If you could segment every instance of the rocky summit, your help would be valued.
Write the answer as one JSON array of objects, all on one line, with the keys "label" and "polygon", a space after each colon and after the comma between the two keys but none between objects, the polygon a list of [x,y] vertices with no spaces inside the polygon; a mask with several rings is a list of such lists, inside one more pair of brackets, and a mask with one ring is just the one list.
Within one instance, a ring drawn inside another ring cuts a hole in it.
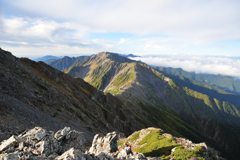
[{"label": "rocky summit", "polygon": [[[104,135],[100,133],[95,135],[90,149],[83,132],[79,132],[66,127],[54,133],[53,131],[48,131],[40,127],[36,127],[24,132],[18,136],[14,135],[0,143],[0,159],[3,160],[7,159],[16,160],[24,160],[28,159],[33,160],[47,159],[66,160],[113,160],[117,159],[142,160],[150,160],[173,159],[192,159],[194,158],[200,160],[216,160],[214,159],[225,160],[219,156],[219,153],[213,149],[209,148],[205,143],[195,144],[188,140],[183,138],[178,138],[171,135],[158,128],[148,128],[135,132],[127,138],[123,138],[121,134],[116,132],[111,132]],[[166,155],[159,157],[156,151],[161,152],[165,152]],[[162,145],[166,148],[159,150],[158,146]],[[170,143],[171,147],[165,147],[169,145]],[[151,142],[152,138],[155,140]],[[159,145],[156,147],[156,143]],[[154,150],[152,146],[155,146]]]}]

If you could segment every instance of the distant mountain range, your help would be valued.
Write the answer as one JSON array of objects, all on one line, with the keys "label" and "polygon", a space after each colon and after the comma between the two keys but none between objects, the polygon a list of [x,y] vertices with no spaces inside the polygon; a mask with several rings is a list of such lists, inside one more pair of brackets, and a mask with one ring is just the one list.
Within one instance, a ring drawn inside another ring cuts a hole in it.
[{"label": "distant mountain range", "polygon": [[46,56],[34,59],[33,60],[37,62],[38,61],[43,61],[44,62],[48,60],[58,59],[62,57],[60,57],[49,55]]},{"label": "distant mountain range", "polygon": [[[26,129],[35,126],[58,129],[67,125],[74,129],[86,132],[89,139],[93,138],[93,135],[98,132],[105,133],[116,130],[124,133],[128,135],[137,130],[148,127],[158,127],[175,136],[182,137],[186,137],[197,143],[203,141],[221,152],[223,157],[233,160],[237,160],[240,155],[239,150],[240,136],[240,109],[234,105],[225,101],[221,101],[217,99],[196,91],[182,84],[189,82],[189,86],[195,84],[195,88],[204,84],[198,84],[197,80],[187,79],[180,77],[179,79],[185,82],[181,84],[165,73],[158,68],[153,68],[142,62],[132,60],[114,53],[102,52],[90,57],[81,57],[72,58],[66,57],[56,60],[50,60],[48,65],[42,62],[35,62],[25,58],[18,59],[6,51],[0,50],[0,85],[1,89],[0,96],[0,115],[0,126],[2,137],[11,135],[11,131],[18,133]],[[214,86],[214,92],[229,95],[231,94]],[[55,69],[49,65],[62,69],[62,72]],[[209,87],[205,85],[204,89]]]},{"label": "distant mountain range", "polygon": [[[193,72],[187,72],[180,68],[163,67],[151,66],[155,69],[174,80],[176,82],[183,86],[185,86],[193,90],[207,95],[213,98],[214,98],[218,99],[222,101],[226,101],[233,104],[238,107],[240,107],[240,82],[237,80],[229,76],[216,75],[204,74],[197,74]],[[69,57],[65,56],[65,57],[57,59],[51,59],[44,62],[59,70],[63,70],[72,66],[77,63],[83,61],[89,56]],[[131,54],[127,55],[118,54],[119,56],[128,57],[135,57],[137,56]],[[77,76],[83,78],[85,77],[83,76]],[[82,73],[85,70],[81,70]]]},{"label": "distant mountain range", "polygon": [[[55,64],[58,63],[64,63],[71,64],[71,65],[75,63],[75,61],[78,62],[82,60],[79,60],[79,57],[89,57],[87,56],[82,56],[74,57],[70,57],[66,56],[62,57],[56,56],[49,55],[45,56],[34,59],[33,60],[37,62],[38,61],[42,61],[50,65],[56,65],[56,67],[59,66]],[[133,54],[127,54],[129,55],[123,54],[114,53],[124,57],[139,57],[141,56],[137,56]],[[68,68],[66,64],[66,67],[63,69]],[[70,62],[67,61],[70,60]],[[56,63],[53,63],[54,62]],[[61,67],[60,68],[61,70]]]},{"label": "distant mountain range", "polygon": [[[234,78],[227,76],[215,75],[198,75],[196,76],[202,77],[202,80],[196,81],[194,77],[196,74],[195,73],[187,72],[181,69],[168,68],[160,67],[154,67],[154,68],[172,79],[177,83],[183,86],[185,86],[193,90],[207,95],[214,98],[218,99],[222,101],[226,101],[233,104],[239,108],[240,108],[240,97],[239,93],[235,94],[233,94],[237,92],[231,92],[230,90],[232,87],[232,85],[235,85],[235,90],[237,90],[240,88],[236,86],[240,86],[238,80],[237,82]],[[228,80],[227,84],[233,84],[227,87],[225,83],[224,82]],[[213,79],[217,79],[217,77],[219,78],[217,83],[213,81]],[[191,77],[194,79],[187,78],[185,77]],[[212,82],[210,83],[203,83],[205,82]],[[226,89],[227,90],[229,91],[227,93]]]},{"label": "distant mountain range", "polygon": [[178,76],[182,76],[189,79],[196,80],[196,81],[208,84],[212,84],[220,88],[221,89],[231,93],[240,95],[240,82],[233,78],[229,76],[217,75],[202,74],[198,74],[191,72],[184,71],[184,70],[180,68],[176,68],[178,69],[167,67],[169,68],[161,67],[153,67],[160,71],[165,73],[169,75]]}]

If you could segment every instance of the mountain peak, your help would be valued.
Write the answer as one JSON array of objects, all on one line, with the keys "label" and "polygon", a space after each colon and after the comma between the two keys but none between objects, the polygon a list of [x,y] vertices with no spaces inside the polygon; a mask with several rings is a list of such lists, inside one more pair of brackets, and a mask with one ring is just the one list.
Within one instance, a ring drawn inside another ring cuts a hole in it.
[{"label": "mountain peak", "polygon": [[114,56],[120,56],[116,53],[110,52],[104,51],[106,52],[100,52],[94,56],[107,56],[105,57]]},{"label": "mountain peak", "polygon": [[116,53],[109,52],[105,51],[107,52],[100,52],[97,54],[91,57],[91,60],[102,60],[109,59],[116,62],[123,63],[127,62],[130,63],[135,61],[133,60],[131,60],[126,57],[120,55]]}]

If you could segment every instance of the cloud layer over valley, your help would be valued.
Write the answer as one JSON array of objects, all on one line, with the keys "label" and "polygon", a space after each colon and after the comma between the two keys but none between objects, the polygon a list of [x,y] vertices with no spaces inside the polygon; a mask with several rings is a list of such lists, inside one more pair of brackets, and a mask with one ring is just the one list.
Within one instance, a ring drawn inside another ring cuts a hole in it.
[{"label": "cloud layer over valley", "polygon": [[217,57],[201,56],[187,55],[179,54],[173,55],[167,54],[164,54],[153,57],[154,56],[148,57],[140,57],[130,58],[136,60],[140,60],[150,65],[165,67],[180,68],[181,68],[186,71],[191,72],[199,73],[216,74],[226,75],[238,78],[240,78],[240,59],[228,57]]}]

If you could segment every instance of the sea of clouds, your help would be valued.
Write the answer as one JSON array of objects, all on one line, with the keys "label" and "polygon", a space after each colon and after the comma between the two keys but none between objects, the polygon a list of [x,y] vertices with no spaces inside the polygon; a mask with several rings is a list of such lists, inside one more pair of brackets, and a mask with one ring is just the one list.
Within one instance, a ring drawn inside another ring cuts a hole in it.
[{"label": "sea of clouds", "polygon": [[164,67],[181,68],[186,71],[190,72],[194,72],[198,74],[218,74],[230,76],[240,79],[240,59],[236,57],[235,58],[231,57],[218,57],[202,56],[188,55],[178,54],[174,55],[170,54],[161,54],[163,55],[155,56],[149,56],[130,58],[136,60],[141,60],[141,61],[146,63],[149,65],[159,66]]}]

